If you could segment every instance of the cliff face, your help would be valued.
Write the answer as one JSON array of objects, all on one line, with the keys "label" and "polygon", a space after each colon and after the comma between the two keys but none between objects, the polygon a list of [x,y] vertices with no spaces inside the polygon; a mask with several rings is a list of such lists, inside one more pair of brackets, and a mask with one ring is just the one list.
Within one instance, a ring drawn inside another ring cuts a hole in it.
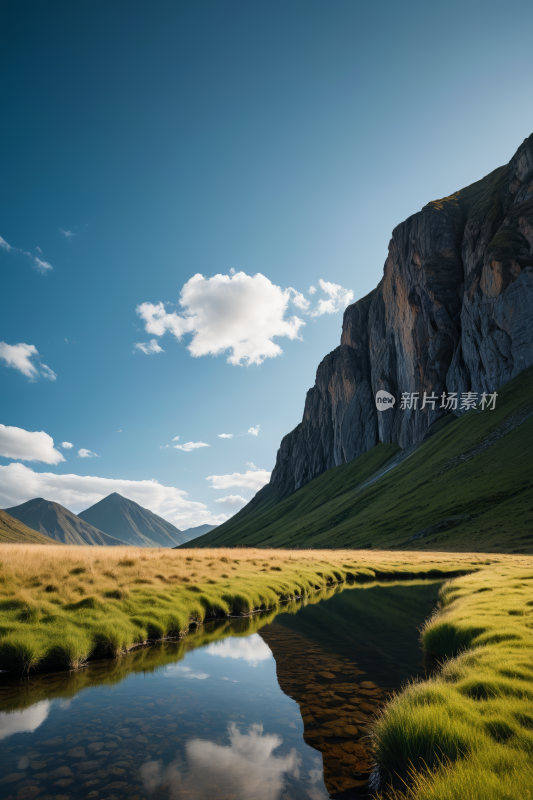
[{"label": "cliff face", "polygon": [[[302,422],[282,440],[270,484],[253,499],[260,502],[275,490],[276,500],[285,497],[331,467],[347,462],[381,442],[406,446],[421,441],[429,425],[445,413],[438,406],[403,410],[399,407],[402,392],[433,393],[440,397],[443,392],[491,392],[533,363],[533,134],[522,145],[510,162],[480,181],[443,200],[432,202],[394,229],[381,282],[374,291],[345,310],[340,346],[326,357],[318,367],[315,385],[307,394]],[[385,411],[377,411],[374,396],[382,388],[396,397],[396,406]]]}]

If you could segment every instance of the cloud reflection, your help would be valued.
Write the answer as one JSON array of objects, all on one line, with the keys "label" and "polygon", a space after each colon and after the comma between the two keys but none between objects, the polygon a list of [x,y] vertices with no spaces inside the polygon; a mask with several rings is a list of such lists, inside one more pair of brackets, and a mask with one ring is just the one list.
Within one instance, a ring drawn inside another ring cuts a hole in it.
[{"label": "cloud reflection", "polygon": [[29,708],[22,711],[6,712],[0,712],[0,741],[16,733],[27,732],[34,732],[46,719],[48,715],[50,707],[50,701],[45,700],[38,703]]},{"label": "cloud reflection", "polygon": [[209,655],[233,659],[242,659],[253,665],[259,662],[268,660],[273,657],[270,649],[259,634],[254,634],[245,638],[230,638],[210,644],[205,650]]},{"label": "cloud reflection", "polygon": [[165,673],[165,677],[170,677],[179,676],[191,679],[206,680],[209,676],[209,674],[202,672],[195,671],[191,668],[183,665],[173,665],[166,668]]},{"label": "cloud reflection", "polygon": [[165,785],[169,792],[169,800],[178,800],[184,792],[201,789],[203,797],[220,797],[228,793],[236,800],[249,800],[250,796],[257,800],[277,800],[284,787],[287,776],[299,779],[300,757],[294,748],[285,756],[275,756],[274,751],[284,742],[281,736],[274,734],[263,734],[263,725],[252,724],[245,735],[241,733],[234,722],[228,725],[229,747],[199,739],[193,739],[186,743],[188,766],[186,774],[182,774],[178,763],[174,762],[165,768],[160,761],[145,762],[140,768],[145,790],[150,793]]}]

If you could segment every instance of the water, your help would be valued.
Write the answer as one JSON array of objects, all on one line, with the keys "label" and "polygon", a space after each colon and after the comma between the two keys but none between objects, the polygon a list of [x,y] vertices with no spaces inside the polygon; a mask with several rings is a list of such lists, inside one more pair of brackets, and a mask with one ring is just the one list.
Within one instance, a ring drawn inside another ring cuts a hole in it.
[{"label": "water", "polygon": [[440,584],[395,585],[325,591],[306,605],[293,604],[276,613],[206,625],[182,641],[142,648],[119,660],[96,663],[78,672],[35,677],[27,681],[5,678],[0,684],[0,799],[5,800],[76,800],[80,798],[111,800],[314,800],[368,796],[367,779],[372,766],[369,739],[373,717],[388,695],[410,677],[424,672],[416,628],[434,607]]}]

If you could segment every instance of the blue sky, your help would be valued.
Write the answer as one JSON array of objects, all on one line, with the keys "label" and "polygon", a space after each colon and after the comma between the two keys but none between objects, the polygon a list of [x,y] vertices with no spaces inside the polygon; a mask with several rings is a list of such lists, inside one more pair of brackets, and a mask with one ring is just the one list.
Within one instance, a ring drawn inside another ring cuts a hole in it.
[{"label": "blue sky", "polygon": [[[3,430],[5,457],[0,458],[0,506],[8,507],[40,494],[78,511],[117,489],[182,527],[223,519],[239,508],[243,501],[214,502],[228,497],[249,499],[273,466],[280,441],[301,419],[304,402],[320,360],[339,343],[343,304],[366,295],[380,280],[392,228],[429,201],[450,194],[507,162],[533,127],[531,32],[533,8],[530,2],[368,3],[320,0],[203,0],[199,2],[15,2],[2,4],[1,93],[2,114],[0,252],[2,279],[0,339],[9,347],[26,343],[36,351],[0,350],[1,424],[28,432],[43,432],[54,441]],[[145,353],[134,345],[153,341],[161,351]],[[210,445],[186,451],[174,448],[190,442]],[[242,343],[240,364],[227,363],[239,355],[230,342]],[[320,281],[343,288],[321,292]],[[271,358],[267,351],[275,344],[283,352]],[[191,304],[179,305],[183,286]],[[249,476],[207,481],[208,476],[243,476]],[[144,303],[145,319],[135,312]],[[98,457],[79,457],[82,449]]]}]

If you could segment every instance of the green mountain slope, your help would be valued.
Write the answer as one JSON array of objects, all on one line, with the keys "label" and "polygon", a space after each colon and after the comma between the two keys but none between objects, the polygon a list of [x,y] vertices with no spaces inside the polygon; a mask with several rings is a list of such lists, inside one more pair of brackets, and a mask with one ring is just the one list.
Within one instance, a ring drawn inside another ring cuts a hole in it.
[{"label": "green mountain slope", "polygon": [[195,540],[186,547],[245,546],[274,547],[365,547],[497,552],[533,552],[533,469],[531,463],[533,444],[533,366],[500,388],[495,411],[471,411],[459,418],[446,417],[435,423],[426,440],[401,463],[370,483],[367,479],[396,453],[396,446],[381,444],[349,463],[329,470],[281,502],[269,507],[253,508],[253,502],[234,517],[211,533]]},{"label": "green mountain slope", "polygon": [[0,510],[0,543],[21,543],[44,544],[58,544],[50,538],[34,530],[10,515],[6,511]]}]

